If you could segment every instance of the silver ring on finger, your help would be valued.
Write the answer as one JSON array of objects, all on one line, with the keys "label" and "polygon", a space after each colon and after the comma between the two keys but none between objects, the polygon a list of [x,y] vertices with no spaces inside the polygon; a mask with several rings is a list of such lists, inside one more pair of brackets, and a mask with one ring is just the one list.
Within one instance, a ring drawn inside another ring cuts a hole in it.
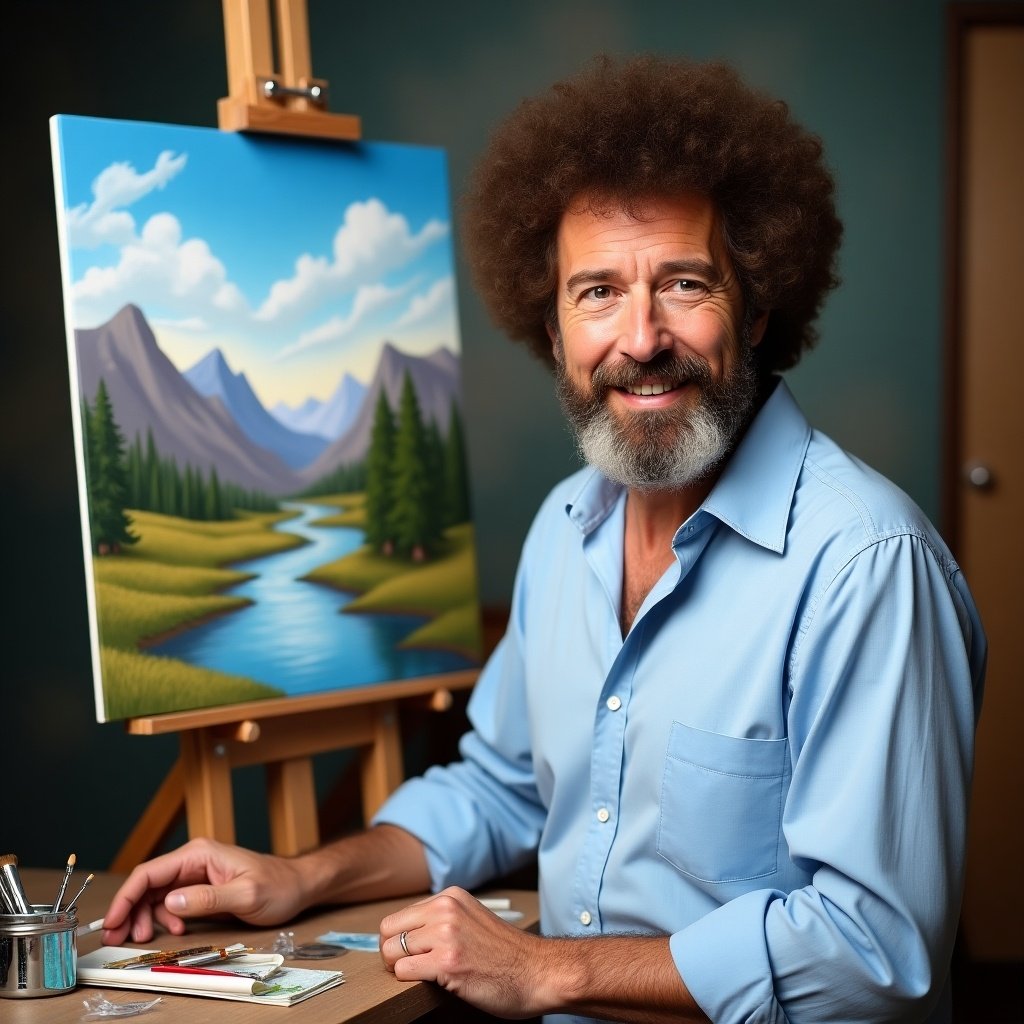
[{"label": "silver ring on finger", "polygon": [[399,938],[400,944],[406,956],[410,956],[411,953],[407,943],[407,939],[408,931],[401,931]]}]

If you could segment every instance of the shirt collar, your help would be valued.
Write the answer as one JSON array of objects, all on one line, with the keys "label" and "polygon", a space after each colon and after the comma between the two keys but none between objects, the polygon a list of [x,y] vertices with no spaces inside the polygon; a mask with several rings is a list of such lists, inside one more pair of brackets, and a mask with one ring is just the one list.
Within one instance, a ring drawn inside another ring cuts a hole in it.
[{"label": "shirt collar", "polygon": [[778,553],[783,553],[793,497],[811,435],[811,429],[785,382],[780,379],[774,390],[757,414],[703,505],[705,510],[749,540]]},{"label": "shirt collar", "polygon": [[[783,552],[793,496],[812,431],[784,380],[780,380],[757,414],[701,508],[752,542],[779,553]],[[604,521],[621,498],[625,488],[610,481],[595,469],[589,469],[566,506],[566,513],[582,534],[586,535]]]}]

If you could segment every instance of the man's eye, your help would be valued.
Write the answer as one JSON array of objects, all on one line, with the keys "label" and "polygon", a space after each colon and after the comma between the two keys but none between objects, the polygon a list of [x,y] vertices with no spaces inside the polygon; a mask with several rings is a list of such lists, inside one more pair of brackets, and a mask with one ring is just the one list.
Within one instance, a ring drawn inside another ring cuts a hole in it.
[{"label": "man's eye", "polygon": [[584,299],[605,300],[611,297],[612,293],[610,286],[604,285],[598,285],[588,289],[580,296]]},{"label": "man's eye", "polygon": [[674,281],[672,286],[674,290],[684,293],[696,293],[704,289],[704,285],[700,281],[689,279],[679,279]]}]

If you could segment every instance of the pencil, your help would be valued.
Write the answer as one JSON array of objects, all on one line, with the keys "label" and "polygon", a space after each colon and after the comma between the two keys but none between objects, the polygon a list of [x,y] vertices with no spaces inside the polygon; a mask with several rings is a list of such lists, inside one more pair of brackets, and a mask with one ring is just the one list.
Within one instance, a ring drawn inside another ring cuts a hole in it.
[{"label": "pencil", "polygon": [[55,913],[59,912],[61,901],[65,893],[67,885],[75,865],[76,861],[76,853],[71,853],[68,858],[64,875],[60,885],[58,893],[51,910]]},{"label": "pencil", "polygon": [[77,902],[93,879],[94,876],[91,872],[87,877],[78,891],[65,909],[65,913],[70,913],[75,910]]}]

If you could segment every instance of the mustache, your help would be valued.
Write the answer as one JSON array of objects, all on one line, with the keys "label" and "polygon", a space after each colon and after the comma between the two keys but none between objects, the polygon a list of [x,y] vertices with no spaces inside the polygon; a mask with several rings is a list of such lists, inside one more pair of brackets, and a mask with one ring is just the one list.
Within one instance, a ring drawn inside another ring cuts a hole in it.
[{"label": "mustache", "polygon": [[665,350],[646,362],[639,362],[631,358],[613,363],[601,363],[592,373],[591,384],[595,391],[632,387],[654,377],[675,383],[688,381],[705,388],[715,382],[709,365],[698,356],[688,353],[676,353]]}]

